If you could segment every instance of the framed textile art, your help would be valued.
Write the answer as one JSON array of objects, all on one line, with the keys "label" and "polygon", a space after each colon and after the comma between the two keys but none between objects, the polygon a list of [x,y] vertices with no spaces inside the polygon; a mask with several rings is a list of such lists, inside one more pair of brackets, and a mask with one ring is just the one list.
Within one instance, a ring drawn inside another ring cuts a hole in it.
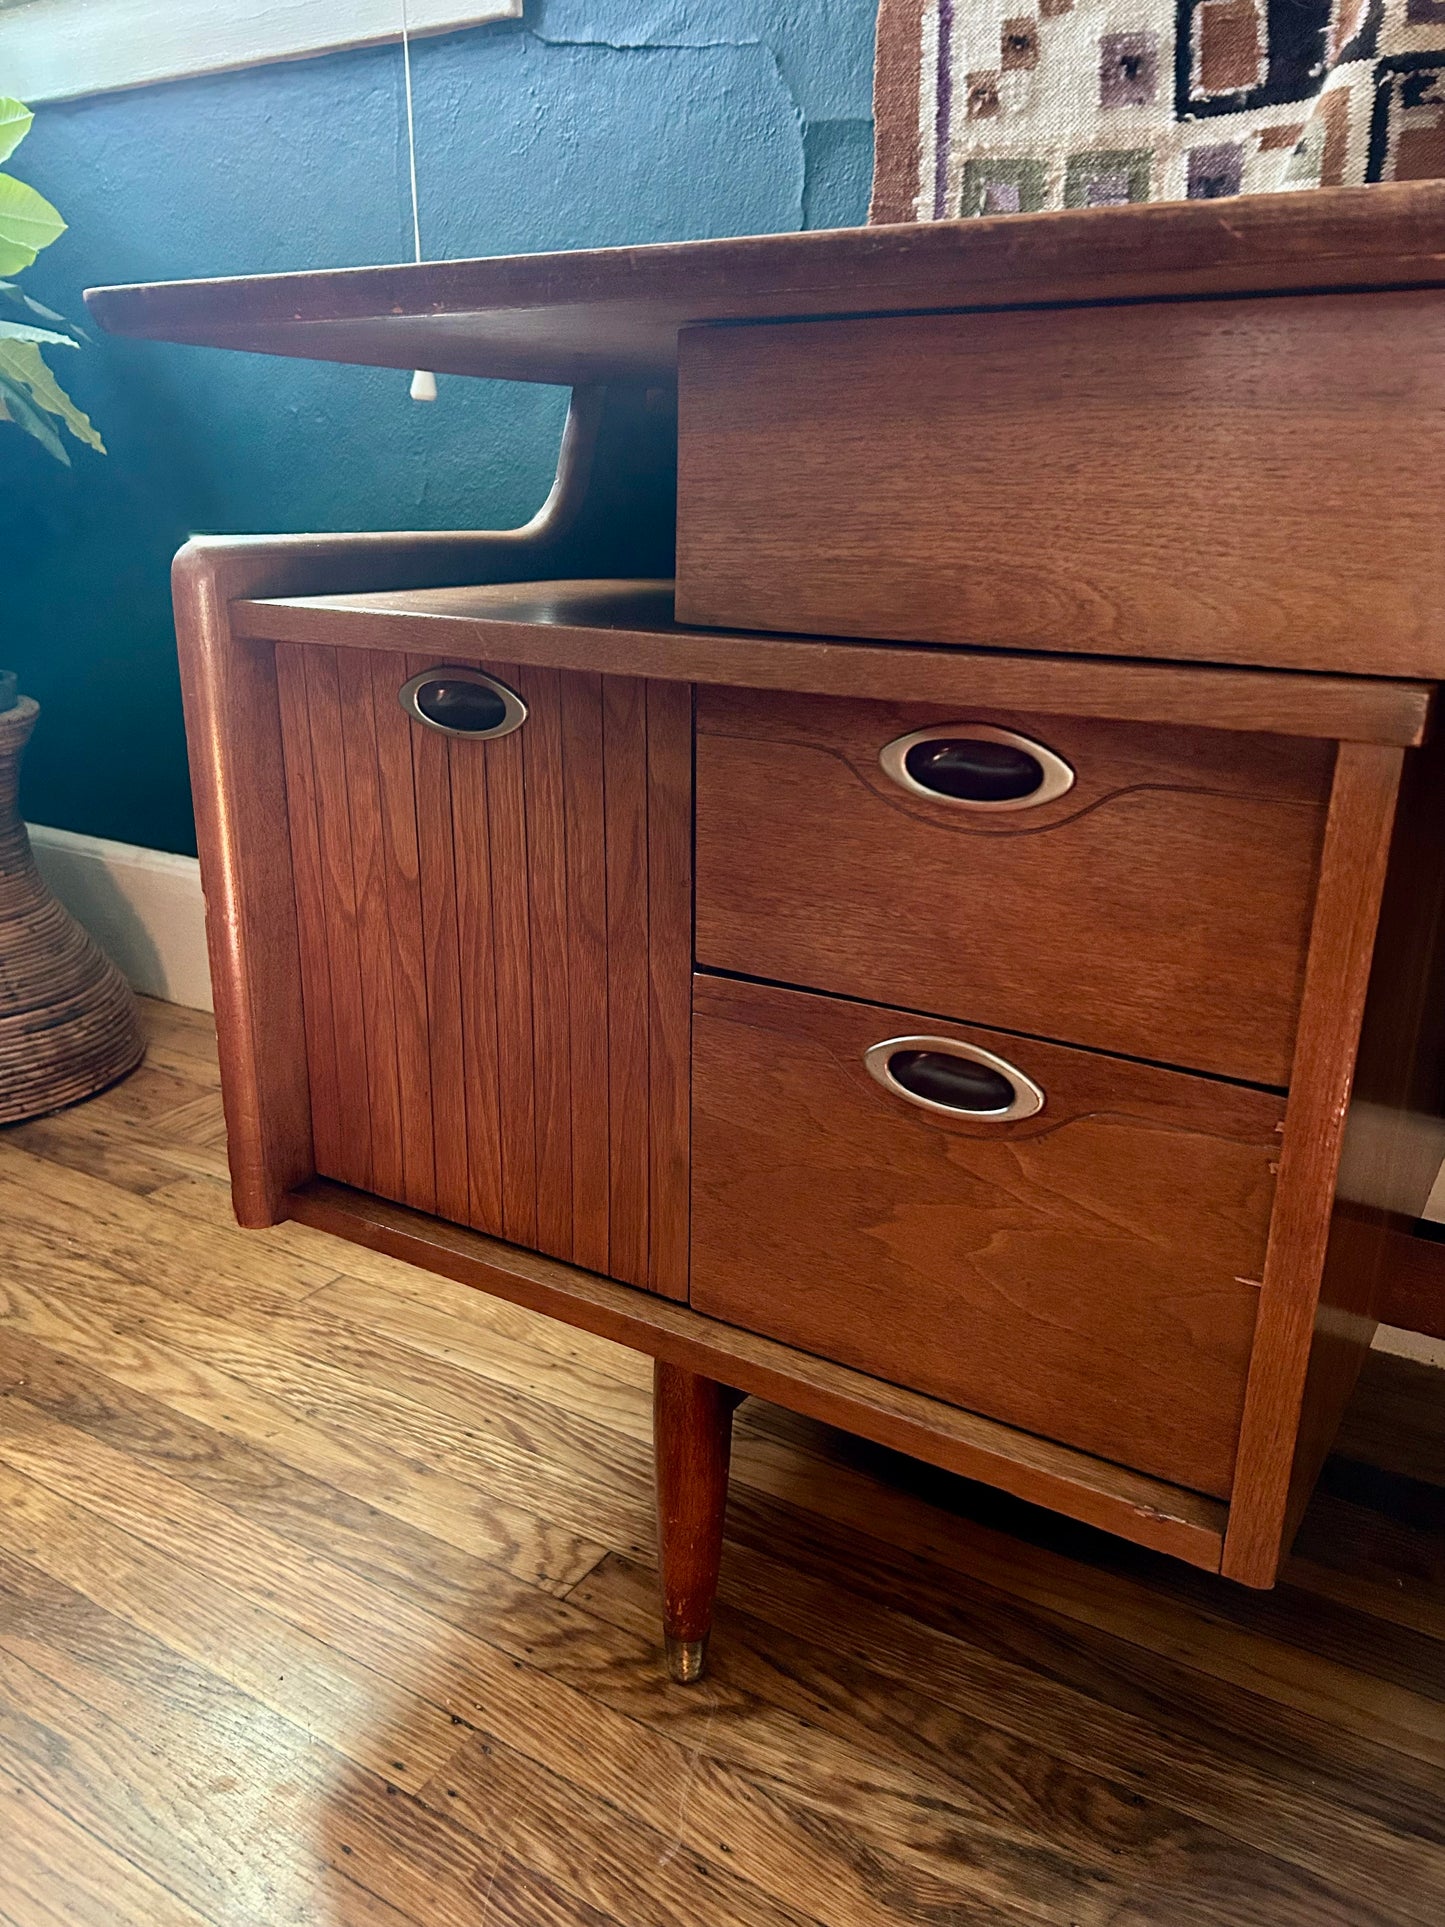
[{"label": "framed textile art", "polygon": [[872,220],[887,223],[1152,201],[1224,198],[1242,193],[1445,176],[1445,0],[882,0],[875,85],[877,155]]}]

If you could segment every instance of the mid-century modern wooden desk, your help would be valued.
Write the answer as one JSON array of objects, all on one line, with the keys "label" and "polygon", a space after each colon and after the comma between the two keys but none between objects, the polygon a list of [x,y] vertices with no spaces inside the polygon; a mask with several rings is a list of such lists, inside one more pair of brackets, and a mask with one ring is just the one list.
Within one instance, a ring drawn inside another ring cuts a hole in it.
[{"label": "mid-century modern wooden desk", "polygon": [[1445,184],[104,291],[90,305],[112,331],[234,348],[574,386],[555,492],[532,523],[512,532],[205,539],[182,551],[174,580],[238,1219],[257,1227],[291,1215],[653,1354],[665,1629],[674,1677],[699,1674],[717,1577],[732,1405],[754,1392],[1254,1586],[1272,1583],[1380,1313],[1427,1325],[1436,1250],[1411,1236],[1440,1160],[1445,758],[1430,732],[1445,643]]}]

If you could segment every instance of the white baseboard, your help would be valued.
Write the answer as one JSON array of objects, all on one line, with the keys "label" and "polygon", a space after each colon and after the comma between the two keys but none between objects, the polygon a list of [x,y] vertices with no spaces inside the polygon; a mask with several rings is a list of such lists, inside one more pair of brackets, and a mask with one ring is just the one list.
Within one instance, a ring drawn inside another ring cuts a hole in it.
[{"label": "white baseboard", "polygon": [[1445,1369],[1445,1341],[1434,1339],[1419,1333],[1382,1325],[1377,1329],[1372,1348],[1440,1369]]},{"label": "white baseboard", "polygon": [[192,858],[32,824],[29,832],[38,867],[57,897],[114,960],[134,988],[142,994],[195,1009],[213,1009],[205,936],[204,907],[198,863]]}]

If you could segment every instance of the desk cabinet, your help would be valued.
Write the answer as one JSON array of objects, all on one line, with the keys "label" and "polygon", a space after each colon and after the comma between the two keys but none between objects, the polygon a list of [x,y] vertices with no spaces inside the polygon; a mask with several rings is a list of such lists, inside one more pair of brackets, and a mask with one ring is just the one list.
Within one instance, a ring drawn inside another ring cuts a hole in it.
[{"label": "desk cabinet", "polygon": [[428,728],[422,707],[402,708],[406,689],[447,691],[446,666],[397,652],[282,644],[274,653],[316,1174],[680,1299],[687,1297],[688,1039],[691,951],[691,699],[686,686],[489,661],[472,688],[516,694],[517,720],[500,736],[488,711],[480,735],[452,723]]},{"label": "desk cabinet", "polygon": [[[1272,1583],[1445,1148],[1445,762],[1431,723],[1445,660],[1438,452],[1445,423],[1445,189],[1406,186],[1207,207],[1116,209],[907,230],[109,293],[95,303],[107,324],[177,339],[577,383],[557,489],[535,522],[509,533],[201,541],[177,563],[177,607],[238,1217],[257,1226],[290,1215],[651,1352],[655,1359],[664,1623],[676,1677],[699,1673],[720,1552],[731,1406],[754,1392],[1255,1586]],[[676,598],[667,578],[678,457]]]}]

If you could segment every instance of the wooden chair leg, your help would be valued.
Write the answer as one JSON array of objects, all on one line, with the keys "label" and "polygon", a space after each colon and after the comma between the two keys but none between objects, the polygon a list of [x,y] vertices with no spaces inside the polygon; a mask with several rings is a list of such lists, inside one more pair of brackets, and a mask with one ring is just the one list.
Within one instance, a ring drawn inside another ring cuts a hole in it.
[{"label": "wooden chair leg", "polygon": [[664,1632],[668,1673],[675,1682],[692,1683],[703,1675],[718,1577],[727,1494],[732,1418],[739,1395],[728,1387],[658,1360],[654,1371],[654,1438]]}]

